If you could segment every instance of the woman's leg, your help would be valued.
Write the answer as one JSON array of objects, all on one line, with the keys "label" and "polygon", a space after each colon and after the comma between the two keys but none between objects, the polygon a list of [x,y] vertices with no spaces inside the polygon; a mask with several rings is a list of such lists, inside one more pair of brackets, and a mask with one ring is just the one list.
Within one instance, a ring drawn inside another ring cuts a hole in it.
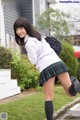
[{"label": "woman's leg", "polygon": [[69,73],[67,72],[64,73],[57,76],[59,80],[64,88],[68,96],[69,95],[71,97],[76,95],[77,93],[75,89],[73,84],[72,83],[70,79]]},{"label": "woman's leg", "polygon": [[54,92],[54,84],[55,78],[51,78],[43,84],[43,92],[45,96],[45,111],[47,120],[53,120],[53,101],[52,103]]}]

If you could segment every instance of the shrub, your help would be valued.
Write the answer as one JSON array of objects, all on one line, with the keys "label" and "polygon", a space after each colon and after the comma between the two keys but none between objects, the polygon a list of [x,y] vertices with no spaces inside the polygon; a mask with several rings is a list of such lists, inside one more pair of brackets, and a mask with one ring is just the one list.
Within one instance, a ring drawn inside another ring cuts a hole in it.
[{"label": "shrub", "polygon": [[10,50],[7,48],[0,46],[0,69],[7,69],[11,68],[12,55]]},{"label": "shrub", "polygon": [[19,85],[21,88],[21,90],[27,89],[28,88],[35,87],[38,85],[38,81],[39,73],[37,69],[36,71],[36,68],[30,63],[25,55],[22,55],[21,59],[18,55],[17,57],[16,54],[13,54],[12,70],[12,78],[16,78],[18,81]]},{"label": "shrub", "polygon": [[80,60],[79,63],[77,70],[77,77],[80,82]]},{"label": "shrub", "polygon": [[62,50],[60,54],[60,58],[64,61],[69,68],[70,70],[70,75],[72,75],[76,76],[76,73],[78,65],[78,61],[75,57],[74,59],[74,50],[72,46],[66,42],[62,44]]}]

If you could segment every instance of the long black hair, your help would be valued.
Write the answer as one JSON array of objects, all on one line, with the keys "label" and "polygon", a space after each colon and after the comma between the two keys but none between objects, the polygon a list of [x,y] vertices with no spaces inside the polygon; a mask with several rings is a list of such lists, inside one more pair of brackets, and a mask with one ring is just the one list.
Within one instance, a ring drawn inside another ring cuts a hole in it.
[{"label": "long black hair", "polygon": [[20,18],[19,18],[15,21],[13,25],[15,37],[16,43],[21,46],[25,44],[24,42],[24,38],[20,38],[16,33],[16,29],[20,27],[23,27],[26,31],[29,36],[37,38],[40,42],[41,40],[41,36],[39,32],[35,30],[34,29],[30,22],[26,19],[27,18],[22,17]]}]

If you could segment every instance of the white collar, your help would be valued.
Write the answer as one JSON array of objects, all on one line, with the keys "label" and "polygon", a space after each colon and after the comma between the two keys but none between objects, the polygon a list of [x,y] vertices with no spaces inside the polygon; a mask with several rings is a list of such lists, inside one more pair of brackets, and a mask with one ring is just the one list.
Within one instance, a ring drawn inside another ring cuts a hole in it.
[{"label": "white collar", "polygon": [[29,37],[27,34],[24,39],[24,43],[26,43]]}]

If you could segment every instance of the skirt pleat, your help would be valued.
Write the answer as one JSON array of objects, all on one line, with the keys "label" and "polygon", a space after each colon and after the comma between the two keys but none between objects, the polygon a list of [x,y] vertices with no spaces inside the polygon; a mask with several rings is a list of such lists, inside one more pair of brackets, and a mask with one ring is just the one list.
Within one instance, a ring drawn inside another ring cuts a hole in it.
[{"label": "skirt pleat", "polygon": [[45,82],[49,79],[53,77],[56,77],[58,75],[69,71],[69,69],[63,61],[62,61],[52,64],[43,70],[40,74],[39,85],[42,86],[44,82]]}]

